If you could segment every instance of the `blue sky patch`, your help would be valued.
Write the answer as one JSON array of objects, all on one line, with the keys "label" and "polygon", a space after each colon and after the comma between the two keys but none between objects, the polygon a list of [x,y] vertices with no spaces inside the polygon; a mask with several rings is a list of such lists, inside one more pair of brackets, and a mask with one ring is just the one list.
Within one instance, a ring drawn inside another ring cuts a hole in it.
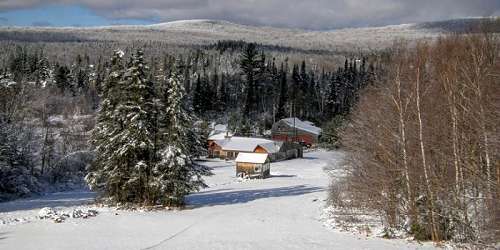
[{"label": "blue sky patch", "polygon": [[110,25],[125,24],[150,24],[153,22],[147,20],[127,19],[110,20],[97,15],[90,9],[77,5],[48,5],[27,9],[23,9],[1,12],[0,13],[0,25],[3,26],[75,26],[77,27]]}]

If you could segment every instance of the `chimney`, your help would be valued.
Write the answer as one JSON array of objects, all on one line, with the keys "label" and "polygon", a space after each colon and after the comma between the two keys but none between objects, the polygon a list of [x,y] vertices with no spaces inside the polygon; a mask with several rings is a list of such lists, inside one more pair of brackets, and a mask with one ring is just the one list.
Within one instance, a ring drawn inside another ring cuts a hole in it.
[{"label": "chimney", "polygon": [[227,140],[231,139],[232,136],[229,134],[229,131],[226,131],[226,134],[224,138]]}]

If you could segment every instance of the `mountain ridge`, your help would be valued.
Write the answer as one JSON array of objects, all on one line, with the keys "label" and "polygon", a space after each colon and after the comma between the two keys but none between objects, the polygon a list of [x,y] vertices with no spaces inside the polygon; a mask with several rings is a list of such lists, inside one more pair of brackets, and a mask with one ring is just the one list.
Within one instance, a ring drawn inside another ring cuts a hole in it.
[{"label": "mountain ridge", "polygon": [[500,33],[500,20],[497,16],[489,18],[474,18],[412,24],[404,24],[375,27],[348,28],[324,31],[314,31],[297,29],[244,25],[221,20],[201,19],[185,20],[145,25],[130,25],[87,27],[0,27],[0,40],[34,41],[42,34],[49,36],[68,37],[68,41],[133,41],[158,41],[181,45],[203,45],[212,44],[221,40],[239,40],[264,44],[311,50],[344,51],[383,49],[391,46],[395,40],[405,40],[412,41],[424,39],[433,39],[451,32],[463,32],[486,22],[493,23],[494,31]]}]

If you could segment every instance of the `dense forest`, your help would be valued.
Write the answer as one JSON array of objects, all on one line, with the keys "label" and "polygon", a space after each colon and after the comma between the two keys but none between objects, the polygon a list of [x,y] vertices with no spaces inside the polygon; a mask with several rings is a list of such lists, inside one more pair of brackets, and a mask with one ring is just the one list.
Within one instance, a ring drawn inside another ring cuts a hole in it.
[{"label": "dense forest", "polygon": [[431,43],[420,42],[413,46],[403,43],[396,44],[392,50],[386,74],[364,90],[357,104],[341,134],[343,147],[349,154],[346,160],[347,174],[343,181],[332,183],[331,200],[334,206],[353,212],[368,208],[379,212],[388,229],[385,233],[385,237],[393,237],[396,230],[404,230],[420,240],[468,242],[475,242],[479,248],[488,248],[482,244],[498,242],[500,219],[499,201],[500,187],[500,146],[499,142],[500,106],[500,60],[498,37],[490,34],[461,35],[451,35]]},{"label": "dense forest", "polygon": [[[101,118],[96,114],[101,110],[107,95],[120,95],[120,88],[110,91],[109,80],[115,73],[114,59],[119,48],[123,49],[122,65],[125,71],[133,66],[137,49],[141,50],[142,80],[154,83],[153,100],[160,99],[158,90],[166,88],[166,79],[175,78],[182,86],[182,106],[194,126],[193,130],[203,138],[208,134],[209,124],[214,122],[227,124],[237,134],[263,137],[275,121],[286,117],[293,116],[323,124],[335,117],[344,117],[356,101],[359,91],[384,70],[379,55],[319,55],[312,51],[304,51],[278,46],[267,46],[239,41],[220,41],[212,45],[191,47],[170,45],[159,42],[135,42],[131,44],[116,42],[61,42],[57,40],[45,43],[3,41],[0,62],[0,124],[1,128],[0,189],[1,200],[54,190],[64,190],[84,186],[83,177],[89,173],[89,167],[95,157],[95,129]],[[197,157],[204,152],[189,152],[189,156]]]}]

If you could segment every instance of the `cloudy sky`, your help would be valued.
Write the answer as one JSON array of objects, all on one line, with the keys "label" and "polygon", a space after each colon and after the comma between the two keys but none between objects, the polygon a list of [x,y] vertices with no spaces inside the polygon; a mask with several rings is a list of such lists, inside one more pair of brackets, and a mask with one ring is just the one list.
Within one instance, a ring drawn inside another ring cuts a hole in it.
[{"label": "cloudy sky", "polygon": [[188,19],[209,19],[224,20],[243,24],[312,29],[319,30],[350,27],[377,26],[395,24],[442,20],[464,17],[493,16],[500,16],[500,0],[138,0],[0,0],[0,25],[37,26],[89,26],[119,24],[145,24]]}]

